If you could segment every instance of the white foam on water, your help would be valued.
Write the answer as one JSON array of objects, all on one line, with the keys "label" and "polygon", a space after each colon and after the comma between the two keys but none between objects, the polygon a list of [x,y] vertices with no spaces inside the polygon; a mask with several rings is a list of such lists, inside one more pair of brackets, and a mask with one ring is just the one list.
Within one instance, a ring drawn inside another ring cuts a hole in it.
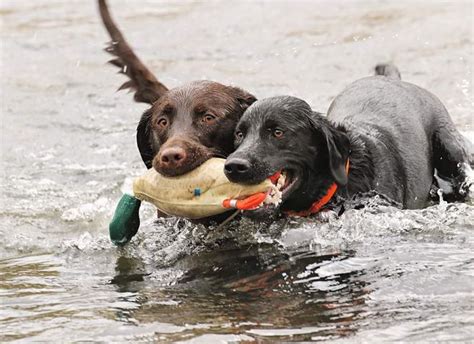
[{"label": "white foam on water", "polygon": [[110,199],[105,197],[101,197],[91,203],[86,203],[79,206],[64,211],[61,216],[61,219],[68,222],[83,221],[88,221],[90,222],[94,220],[100,215],[110,213]]},{"label": "white foam on water", "polygon": [[463,170],[466,175],[466,178],[464,182],[468,187],[468,194],[467,196],[468,200],[466,200],[472,204],[474,201],[474,171],[469,165],[465,164],[463,164]]}]

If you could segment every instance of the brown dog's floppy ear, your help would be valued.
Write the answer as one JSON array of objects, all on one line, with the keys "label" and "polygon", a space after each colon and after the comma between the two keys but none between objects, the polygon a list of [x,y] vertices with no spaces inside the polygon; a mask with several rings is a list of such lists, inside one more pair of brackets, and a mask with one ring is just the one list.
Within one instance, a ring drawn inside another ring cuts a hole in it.
[{"label": "brown dog's floppy ear", "polygon": [[239,103],[243,111],[244,111],[257,100],[257,98],[251,94],[239,88],[235,87],[233,87],[233,88],[235,92],[235,96]]},{"label": "brown dog's floppy ear", "polygon": [[108,62],[120,68],[120,73],[127,75],[130,80],[121,85],[118,90],[129,88],[136,91],[134,97],[135,101],[151,104],[153,103],[168,90],[163,84],[161,84],[135,54],[112,19],[105,0],[98,0],[100,14],[103,22],[112,40],[105,50],[116,57]]},{"label": "brown dog's floppy ear", "polygon": [[318,137],[320,142],[327,148],[327,152],[330,172],[338,185],[345,186],[349,180],[346,171],[346,166],[350,151],[350,142],[348,136],[342,131],[333,126],[330,122],[319,114],[314,113],[310,120],[319,137],[320,135],[324,138]]},{"label": "brown dog's floppy ear", "polygon": [[136,138],[139,151],[143,161],[148,169],[152,168],[152,163],[156,153],[152,145],[151,140],[152,131],[151,130],[151,119],[152,113],[151,109],[145,112],[142,116],[138,125],[137,130]]}]

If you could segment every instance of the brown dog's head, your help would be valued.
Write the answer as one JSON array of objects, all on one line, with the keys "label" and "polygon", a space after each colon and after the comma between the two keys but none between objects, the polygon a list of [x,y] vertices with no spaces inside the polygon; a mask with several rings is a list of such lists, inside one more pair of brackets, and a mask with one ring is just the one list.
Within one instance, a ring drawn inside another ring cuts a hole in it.
[{"label": "brown dog's head", "polygon": [[226,86],[215,82],[205,81],[198,81],[172,89],[161,95],[143,115],[137,130],[137,141],[140,152],[147,167],[153,166],[159,173],[168,176],[174,176],[183,174],[192,170],[211,157],[227,157],[233,150],[233,132],[237,123],[245,110],[255,100],[253,96],[238,88]]},{"label": "brown dog's head", "polygon": [[154,167],[159,173],[168,176],[177,176],[190,171],[212,157],[227,157],[233,150],[233,131],[244,111],[249,106],[256,100],[254,96],[238,88],[224,85],[209,81],[199,81],[169,90],[163,85],[156,78],[138,58],[128,44],[110,16],[105,0],[99,0],[99,9],[104,24],[112,39],[106,51],[117,57],[109,62],[120,68],[122,73],[128,76],[130,80],[124,83],[119,89],[129,88],[135,91],[134,97],[136,101],[150,104],[151,108],[144,113],[137,128],[137,142],[140,153],[144,162],[148,168]]}]

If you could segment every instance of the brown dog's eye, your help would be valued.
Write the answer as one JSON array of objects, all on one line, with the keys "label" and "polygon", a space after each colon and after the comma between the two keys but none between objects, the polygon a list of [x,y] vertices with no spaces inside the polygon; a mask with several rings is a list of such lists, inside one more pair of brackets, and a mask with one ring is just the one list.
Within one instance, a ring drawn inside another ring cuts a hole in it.
[{"label": "brown dog's eye", "polygon": [[168,124],[168,120],[165,118],[160,118],[157,122],[158,126],[162,128],[165,128]]},{"label": "brown dog's eye", "polygon": [[275,129],[273,132],[273,134],[276,138],[280,138],[282,137],[284,133],[283,131],[279,129]]},{"label": "brown dog's eye", "polygon": [[208,124],[212,124],[216,120],[216,116],[212,115],[214,114],[206,113],[203,117],[202,119],[204,123]]}]

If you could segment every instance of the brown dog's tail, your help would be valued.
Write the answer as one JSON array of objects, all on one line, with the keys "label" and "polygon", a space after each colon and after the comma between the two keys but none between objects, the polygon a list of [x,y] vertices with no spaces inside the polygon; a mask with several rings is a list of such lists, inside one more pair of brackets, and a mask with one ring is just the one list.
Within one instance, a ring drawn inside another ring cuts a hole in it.
[{"label": "brown dog's tail", "polygon": [[120,73],[127,75],[130,80],[121,85],[118,90],[130,88],[135,91],[134,99],[138,102],[142,102],[151,104],[155,101],[168,90],[163,84],[159,82],[153,74],[140,60],[135,54],[112,19],[107,5],[106,0],[98,0],[99,10],[102,20],[112,40],[104,50],[117,57],[108,62],[122,69]]},{"label": "brown dog's tail", "polygon": [[375,68],[375,75],[379,75],[400,80],[401,80],[401,75],[398,69],[395,65],[386,63],[388,64],[377,64]]}]

